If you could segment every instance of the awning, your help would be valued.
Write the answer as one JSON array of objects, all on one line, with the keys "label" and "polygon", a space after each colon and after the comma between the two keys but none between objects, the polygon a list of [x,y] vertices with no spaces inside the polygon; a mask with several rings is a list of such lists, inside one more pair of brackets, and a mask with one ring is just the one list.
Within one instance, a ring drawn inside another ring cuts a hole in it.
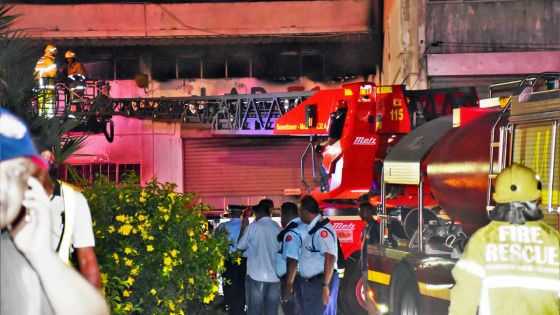
[{"label": "awning", "polygon": [[452,116],[445,116],[430,121],[423,124],[412,131],[400,140],[396,146],[389,152],[384,162],[384,182],[390,184],[398,184],[417,185],[420,183],[421,171],[421,163],[423,159],[437,141],[452,128]]},{"label": "awning", "polygon": [[337,42],[366,42],[371,41],[371,35],[366,32],[358,33],[322,33],[293,35],[295,34],[255,35],[229,36],[182,36],[160,37],[108,37],[76,38],[30,38],[34,45],[43,45],[46,43],[51,43],[55,45],[61,45],[74,47],[85,46],[173,46],[196,45],[261,44],[296,43],[314,43]]}]

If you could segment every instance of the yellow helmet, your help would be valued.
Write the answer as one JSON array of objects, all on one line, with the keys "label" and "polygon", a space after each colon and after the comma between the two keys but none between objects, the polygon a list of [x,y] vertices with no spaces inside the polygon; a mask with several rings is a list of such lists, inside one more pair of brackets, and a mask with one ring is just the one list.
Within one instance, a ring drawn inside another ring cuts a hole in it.
[{"label": "yellow helmet", "polygon": [[541,189],[540,182],[533,170],[527,167],[515,163],[502,171],[497,177],[495,187],[495,191],[493,195],[494,200],[498,203],[520,202],[537,200],[541,194]]},{"label": "yellow helmet", "polygon": [[55,45],[49,44],[45,47],[45,53],[53,56],[57,54],[57,47]]},{"label": "yellow helmet", "polygon": [[76,56],[75,52],[74,52],[71,50],[67,50],[65,54],[65,58],[75,58]]}]

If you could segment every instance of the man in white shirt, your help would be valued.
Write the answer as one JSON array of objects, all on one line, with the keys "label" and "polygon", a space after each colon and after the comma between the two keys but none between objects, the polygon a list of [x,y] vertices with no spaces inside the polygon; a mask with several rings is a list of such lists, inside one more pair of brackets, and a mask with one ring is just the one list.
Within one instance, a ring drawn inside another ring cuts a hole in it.
[{"label": "man in white shirt", "polygon": [[238,249],[243,250],[247,250],[247,274],[245,286],[246,290],[246,302],[248,309],[247,311],[248,315],[276,315],[278,311],[278,306],[280,299],[280,281],[276,273],[276,255],[280,248],[280,244],[277,241],[277,236],[281,229],[279,225],[271,219],[272,209],[267,202],[262,201],[256,206],[252,208],[255,214],[255,221],[249,225],[247,213],[243,214],[239,241],[237,245]]}]

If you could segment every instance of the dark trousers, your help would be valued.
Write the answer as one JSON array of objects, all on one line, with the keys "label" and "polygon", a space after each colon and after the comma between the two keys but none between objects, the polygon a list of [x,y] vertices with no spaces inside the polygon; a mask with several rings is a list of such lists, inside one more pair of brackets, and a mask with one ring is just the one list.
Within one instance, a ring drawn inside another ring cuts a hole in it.
[{"label": "dark trousers", "polygon": [[323,277],[315,277],[311,280],[307,280],[303,279],[301,282],[301,286],[303,294],[303,312],[307,315],[335,315],[337,310],[337,302],[339,282],[338,272],[334,272],[329,286],[330,292],[330,300],[328,305],[323,305]]},{"label": "dark trousers", "polygon": [[285,315],[303,315],[303,307],[302,303],[303,299],[302,288],[301,284],[302,278],[298,275],[296,275],[294,281],[292,288],[294,295],[290,300],[286,301],[281,304],[283,311]]},{"label": "dark trousers", "polygon": [[248,275],[246,278],[246,285],[247,311],[247,315],[278,315],[278,308],[280,300],[280,282],[263,282],[254,280]]},{"label": "dark trousers", "polygon": [[223,285],[224,298],[228,314],[237,315],[245,314],[245,288],[246,266],[246,258],[242,258],[239,265],[234,261],[226,261],[224,265],[226,270],[223,274],[222,277],[230,283]]}]

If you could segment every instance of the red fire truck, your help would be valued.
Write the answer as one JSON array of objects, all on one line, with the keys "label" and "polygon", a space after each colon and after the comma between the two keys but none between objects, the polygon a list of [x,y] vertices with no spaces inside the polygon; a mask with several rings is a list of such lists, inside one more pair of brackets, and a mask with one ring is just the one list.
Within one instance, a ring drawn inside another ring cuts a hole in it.
[{"label": "red fire truck", "polygon": [[[367,244],[366,300],[370,314],[388,313],[395,314],[446,314],[449,303],[450,289],[454,284],[451,272],[469,235],[488,222],[487,213],[493,209],[491,190],[495,177],[500,170],[514,162],[529,166],[539,175],[542,185],[542,208],[550,225],[558,227],[560,207],[560,75],[556,73],[546,73],[536,76],[530,76],[518,82],[522,92],[501,108],[497,99],[481,100],[481,107],[496,101],[497,107],[480,108],[462,108],[455,110],[452,117],[442,117],[428,122],[413,130],[401,140],[385,158],[381,178],[381,194],[376,197],[381,211],[382,227],[381,244]],[[386,200],[386,190],[389,185],[398,192],[397,197]]]},{"label": "red fire truck", "polygon": [[[319,137],[327,137],[333,124],[333,114],[341,102],[347,107],[340,138],[334,139],[322,150],[321,154],[315,153],[316,142],[311,141],[302,157],[302,168],[306,158],[312,160],[313,180],[317,188],[313,189],[309,179],[304,178],[302,169],[302,180],[308,188],[308,192],[318,200],[325,215],[329,216],[340,240],[344,255],[346,269],[339,295],[339,302],[345,313],[364,313],[366,305],[364,298],[360,265],[361,236],[364,225],[358,215],[356,199],[368,192],[380,192],[382,162],[387,153],[405,135],[417,126],[441,116],[450,115],[455,108],[478,106],[478,98],[474,88],[461,88],[434,90],[408,91],[401,85],[385,86],[376,86],[372,83],[363,82],[343,85],[340,89],[318,91],[296,107],[275,120],[274,135],[283,135]],[[322,161],[316,163],[316,157]]]}]

